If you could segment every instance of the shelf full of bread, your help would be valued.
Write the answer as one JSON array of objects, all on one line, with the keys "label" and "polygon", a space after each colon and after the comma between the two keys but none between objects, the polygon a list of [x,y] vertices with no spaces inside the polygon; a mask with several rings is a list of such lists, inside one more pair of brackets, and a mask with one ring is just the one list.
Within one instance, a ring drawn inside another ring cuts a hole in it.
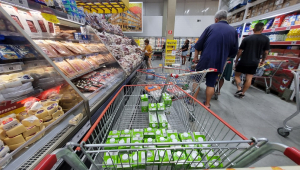
[{"label": "shelf full of bread", "polygon": [[[63,128],[71,127],[67,122],[76,115],[79,115],[80,121],[83,117],[87,117],[87,112],[84,106],[85,100],[79,91],[63,73],[40,48],[35,44],[31,38],[36,37],[47,37],[55,39],[53,31],[55,25],[42,19],[40,23],[32,17],[28,17],[28,12],[20,11],[13,7],[1,4],[0,13],[0,104],[0,167],[3,167],[18,159],[22,153],[24,158],[28,159],[36,152],[30,153],[26,152],[31,149],[38,149],[44,146],[40,144],[41,138],[44,141],[51,140],[50,136],[54,136],[60,133],[59,129],[51,130],[59,125]],[[46,26],[41,29],[40,24]],[[47,30],[45,32],[41,31],[43,29]]]}]

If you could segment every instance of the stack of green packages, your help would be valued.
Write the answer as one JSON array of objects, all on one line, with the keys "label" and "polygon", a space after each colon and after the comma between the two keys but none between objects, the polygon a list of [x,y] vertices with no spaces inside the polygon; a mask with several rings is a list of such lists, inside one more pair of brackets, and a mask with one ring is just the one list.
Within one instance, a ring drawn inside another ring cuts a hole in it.
[{"label": "stack of green packages", "polygon": [[164,129],[168,128],[168,123],[167,118],[164,112],[165,112],[165,104],[163,103],[158,103],[157,106],[157,115],[159,124],[159,128],[163,128]]}]

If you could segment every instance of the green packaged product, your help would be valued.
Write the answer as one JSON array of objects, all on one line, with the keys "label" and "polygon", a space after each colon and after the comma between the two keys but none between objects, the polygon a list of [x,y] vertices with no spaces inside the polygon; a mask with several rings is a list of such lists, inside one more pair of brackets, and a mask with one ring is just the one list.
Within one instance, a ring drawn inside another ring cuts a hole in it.
[{"label": "green packaged product", "polygon": [[179,133],[180,140],[183,142],[184,141],[190,139],[192,140],[192,137],[190,133],[186,132],[182,133]]},{"label": "green packaged product", "polygon": [[104,163],[103,167],[102,165],[103,169],[113,169],[117,167],[118,161],[118,152],[105,152],[104,156],[103,158],[104,160],[103,165]]},{"label": "green packaged product", "polygon": [[[114,138],[110,138],[112,139],[108,139],[106,142],[106,144],[118,144],[119,142],[119,140]],[[118,149],[118,147],[116,146],[108,146],[104,147],[105,150],[109,150]]]},{"label": "green packaged product", "polygon": [[[136,137],[138,138],[131,138],[131,143],[143,143],[143,138],[142,138]],[[142,144],[141,146],[131,146],[131,149],[142,149],[143,148]]]},{"label": "green packaged product", "polygon": [[163,113],[158,113],[157,115],[159,124],[159,128],[165,128],[163,129],[168,128],[168,123],[166,115]]},{"label": "green packaged product", "polygon": [[157,117],[156,112],[149,112],[149,126],[153,128],[158,128],[159,125]]},{"label": "green packaged product", "polygon": [[[144,141],[144,143],[154,143],[157,141],[155,139],[149,138],[145,138]],[[144,145],[144,148],[156,148],[156,146],[154,145]]]},{"label": "green packaged product", "polygon": [[[120,138],[119,143],[120,144],[130,144],[131,143],[130,140],[131,142],[130,138]],[[119,146],[118,149],[130,149],[130,146]]]},{"label": "green packaged product", "polygon": [[170,150],[160,150],[158,151],[159,153],[159,163],[160,161],[159,168],[161,170],[171,170],[172,168],[172,163],[169,162],[172,161],[172,154]]},{"label": "green packaged product", "polygon": [[144,138],[144,130],[142,129],[134,129],[130,131],[132,132],[131,138],[132,137],[133,138],[137,137]]},{"label": "green packaged product", "polygon": [[177,131],[178,130],[166,130],[167,132],[167,137],[169,137],[171,139],[178,139],[176,140],[180,141]]},{"label": "green packaged product", "polygon": [[[171,142],[169,138],[161,137],[156,137],[156,142],[159,143],[167,143]],[[159,148],[170,147],[170,145],[158,145],[155,147]]]},{"label": "green packaged product", "polygon": [[144,131],[144,138],[151,138],[155,139],[155,133],[156,129],[149,127],[147,128],[145,128]]},{"label": "green packaged product", "polygon": [[148,150],[147,153],[147,163],[146,170],[158,170],[158,163],[156,162],[159,162],[159,154],[157,150]]},{"label": "green packaged product", "polygon": [[165,104],[163,103],[157,103],[157,113],[159,114],[163,114],[165,110]]},{"label": "green packaged product", "polygon": [[156,137],[167,137],[167,134],[165,129],[156,129],[155,133]]},{"label": "green packaged product", "polygon": [[123,130],[121,132],[120,138],[130,138],[132,133],[131,130],[127,129]]},{"label": "green packaged product", "polygon": [[208,166],[211,168],[223,168],[223,164],[222,164],[220,159],[211,159],[213,160],[209,160]]},{"label": "green packaged product", "polygon": [[[175,149],[175,151],[180,150],[184,149],[183,148],[182,145],[179,145],[171,144],[170,147]],[[175,138],[171,139],[172,138],[168,138],[170,139],[170,142],[175,143],[180,142],[180,140]]]},{"label": "green packaged product", "polygon": [[108,139],[113,138],[117,138],[117,140],[120,136],[121,131],[115,130],[111,131],[110,130],[108,137]]},{"label": "green packaged product", "polygon": [[118,160],[118,164],[121,164],[117,166],[118,168],[116,169],[131,169],[130,159],[129,154],[125,153],[126,154],[120,154],[120,158]]},{"label": "green packaged product", "polygon": [[[198,146],[195,144],[185,144],[184,147],[194,148]],[[193,150],[194,149],[186,149],[186,153],[189,155]],[[184,140],[183,142],[193,142],[192,139],[186,139],[188,140]]]},{"label": "green packaged product", "polygon": [[155,103],[152,103],[148,104],[149,113],[150,112],[155,112],[156,114],[157,108],[157,104]]},{"label": "green packaged product", "polygon": [[141,111],[144,112],[148,112],[148,95],[146,94],[142,95],[141,96]]},{"label": "green packaged product", "polygon": [[173,152],[173,160],[175,163],[174,162],[175,166],[175,169],[182,168],[182,169],[186,169],[188,167],[189,163],[187,162],[187,158],[186,154],[182,151],[175,151],[177,152]]},{"label": "green packaged product", "polygon": [[207,160],[214,159],[219,159],[220,157],[218,153],[216,153],[212,150],[208,151],[210,152],[206,152],[206,156]]},{"label": "green packaged product", "polygon": [[143,151],[140,151],[138,152],[132,152],[132,154],[130,154],[130,163],[133,170],[141,170],[146,168],[146,164],[145,166],[146,161],[146,157],[145,153],[147,152]]}]

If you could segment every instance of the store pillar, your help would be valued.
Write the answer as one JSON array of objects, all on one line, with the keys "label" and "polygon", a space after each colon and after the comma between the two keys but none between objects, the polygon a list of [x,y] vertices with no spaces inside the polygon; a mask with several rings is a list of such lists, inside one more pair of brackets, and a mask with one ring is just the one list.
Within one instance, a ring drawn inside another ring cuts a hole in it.
[{"label": "store pillar", "polygon": [[176,0],[168,0],[167,5],[167,16],[166,29],[165,34],[166,32],[166,39],[172,40],[173,38],[174,40],[174,34],[175,22],[176,6]]}]

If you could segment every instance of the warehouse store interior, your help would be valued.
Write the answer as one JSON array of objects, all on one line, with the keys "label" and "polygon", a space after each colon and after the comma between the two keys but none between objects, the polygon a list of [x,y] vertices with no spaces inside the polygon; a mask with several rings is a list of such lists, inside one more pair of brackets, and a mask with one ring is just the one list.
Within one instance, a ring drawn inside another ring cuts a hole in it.
[{"label": "warehouse store interior", "polygon": [[151,170],[228,169],[295,170],[300,169],[300,97],[299,93],[300,59],[300,1],[296,0],[96,0],[92,1],[74,0],[0,0],[0,169],[9,170],[77,170],[144,169]]}]

